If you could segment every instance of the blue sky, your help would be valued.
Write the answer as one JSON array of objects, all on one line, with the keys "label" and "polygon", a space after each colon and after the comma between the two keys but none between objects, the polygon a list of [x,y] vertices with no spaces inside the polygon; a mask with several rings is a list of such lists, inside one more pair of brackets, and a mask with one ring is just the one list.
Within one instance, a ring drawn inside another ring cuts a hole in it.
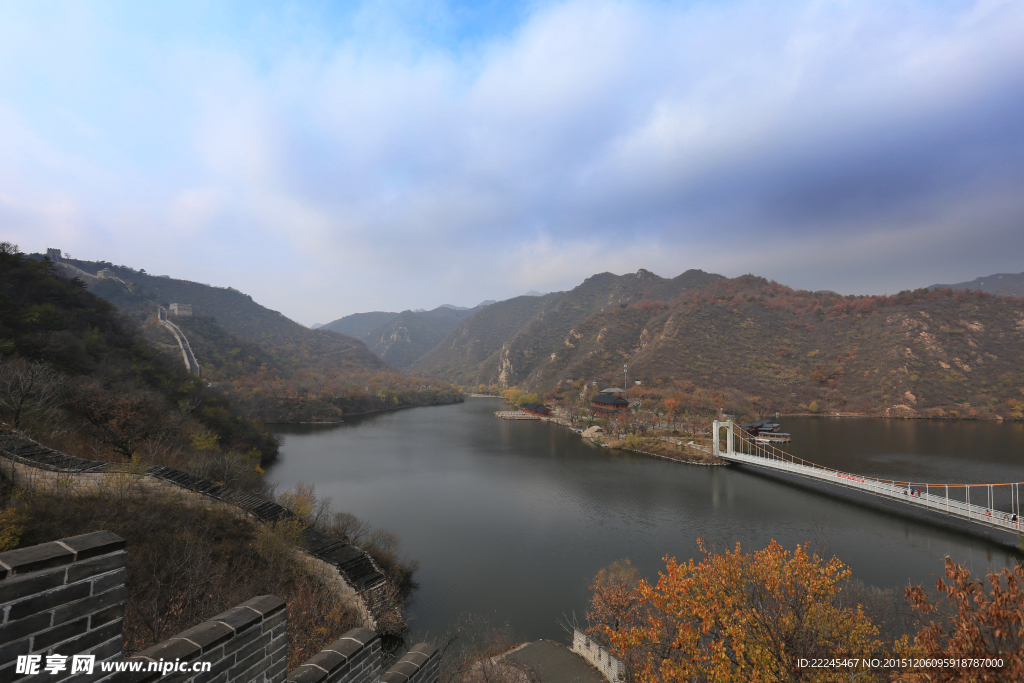
[{"label": "blue sky", "polygon": [[0,2],[0,237],[31,251],[56,246],[81,259],[105,260],[211,284],[234,286],[303,323],[324,322],[357,311],[436,307],[573,287],[593,273],[649,270],[670,278],[692,267],[734,276],[752,271],[795,287],[877,294],[1024,268],[1024,1],[565,2],[382,2]]}]

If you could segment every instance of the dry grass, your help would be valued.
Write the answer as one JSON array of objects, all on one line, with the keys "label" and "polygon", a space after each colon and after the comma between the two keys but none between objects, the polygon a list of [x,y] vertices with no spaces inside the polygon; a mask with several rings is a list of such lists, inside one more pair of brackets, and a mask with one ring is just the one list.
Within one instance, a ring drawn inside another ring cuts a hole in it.
[{"label": "dry grass", "polygon": [[2,507],[15,511],[23,526],[19,548],[99,530],[109,530],[126,539],[128,551],[124,632],[125,653],[135,653],[259,594],[274,594],[289,602],[289,668],[296,666],[357,624],[357,613],[342,603],[338,594],[309,574],[294,556],[297,531],[284,524],[271,529],[237,517],[228,510],[209,509],[175,499],[120,495],[117,487],[98,493],[79,493],[70,488],[48,491],[7,488],[2,495]]}]

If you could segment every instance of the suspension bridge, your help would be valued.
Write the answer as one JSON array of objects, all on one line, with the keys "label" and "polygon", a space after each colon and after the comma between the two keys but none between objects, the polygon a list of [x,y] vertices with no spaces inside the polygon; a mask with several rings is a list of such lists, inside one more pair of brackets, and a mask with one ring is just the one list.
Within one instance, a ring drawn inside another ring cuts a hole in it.
[{"label": "suspension bridge", "polygon": [[[1021,510],[1021,482],[971,484],[920,482],[886,479],[857,474],[822,466],[794,456],[771,444],[757,441],[753,436],[731,421],[720,422],[715,420],[711,428],[712,452],[727,462],[761,468],[860,492],[906,505],[919,510],[1019,535],[1022,531]],[[979,503],[984,496],[984,505]]]}]

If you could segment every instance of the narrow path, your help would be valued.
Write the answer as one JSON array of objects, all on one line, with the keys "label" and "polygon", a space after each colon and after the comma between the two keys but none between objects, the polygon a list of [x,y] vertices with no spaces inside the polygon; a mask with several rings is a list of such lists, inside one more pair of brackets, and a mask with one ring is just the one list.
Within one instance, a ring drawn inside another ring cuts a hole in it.
[{"label": "narrow path", "polygon": [[[15,485],[26,488],[51,482],[63,482],[64,487],[72,480],[84,490],[97,486],[99,481],[107,475],[125,477],[125,464],[95,461],[54,450],[35,441],[0,422],[0,472]],[[162,465],[149,465],[136,474],[128,473],[128,479],[136,484],[133,493],[142,496],[155,494],[166,487],[198,496],[212,503],[239,509],[263,523],[274,524],[279,521],[297,519],[290,510],[261,496],[231,490],[226,487]],[[353,590],[361,594],[384,585],[386,581],[384,573],[364,550],[309,527],[303,527],[302,546],[309,555],[332,566]]]},{"label": "narrow path", "polygon": [[547,640],[537,640],[508,654],[504,658],[531,669],[536,675],[539,683],[608,683],[601,673],[580,656],[562,644]]}]

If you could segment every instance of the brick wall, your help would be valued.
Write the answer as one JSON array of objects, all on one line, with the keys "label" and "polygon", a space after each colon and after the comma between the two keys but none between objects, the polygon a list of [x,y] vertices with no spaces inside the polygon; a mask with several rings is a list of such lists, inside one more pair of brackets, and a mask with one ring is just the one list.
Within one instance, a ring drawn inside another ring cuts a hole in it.
[{"label": "brick wall", "polygon": [[381,639],[375,632],[365,628],[358,628],[350,631],[296,669],[291,672],[287,679],[289,683],[349,683],[376,682],[380,677],[382,666],[382,656]]},{"label": "brick wall", "polygon": [[382,652],[380,636],[368,629],[358,628],[350,631],[289,674],[287,683],[437,683],[439,679],[439,654],[436,647],[423,643],[415,645],[382,676]]},{"label": "brick wall", "polygon": [[428,644],[419,644],[414,646],[393,666],[380,679],[380,683],[437,683],[439,679],[439,653],[436,647]]},{"label": "brick wall", "polygon": [[[159,680],[177,683],[277,683],[285,680],[287,659],[287,610],[285,602],[276,596],[267,595],[254,598],[124,660],[127,666],[140,662],[142,670],[129,676],[121,672],[90,680],[108,682],[129,680],[133,683],[146,683]],[[149,663],[183,661],[185,671],[164,675],[160,670],[148,671]],[[195,667],[198,662],[208,662],[210,667]]]},{"label": "brick wall", "polygon": [[[383,676],[381,639],[372,629],[354,628],[287,676],[287,609],[285,601],[273,595],[258,596],[132,656],[124,659],[121,638],[124,612],[126,565],[125,541],[111,532],[102,531],[21,549],[0,553],[0,682],[60,681],[70,676],[72,656],[94,654],[97,660],[89,682],[246,683],[311,683],[437,683],[439,676],[438,649],[426,644],[415,645]],[[36,675],[15,672],[18,655],[41,655],[40,670]],[[68,657],[60,674],[43,672],[48,654]],[[178,667],[166,674],[159,668],[149,671],[150,662],[178,662]],[[103,672],[102,662],[121,663],[122,671]]]},{"label": "brick wall", "polygon": [[[294,519],[294,514],[280,505],[259,496],[232,491],[222,486],[165,466],[147,466],[134,471],[122,464],[93,461],[51,449],[0,422],[0,473],[20,488],[48,488],[107,491],[119,495],[138,495],[143,496],[170,495],[179,497],[191,504],[213,507],[222,507],[240,515],[247,515],[265,523],[274,523],[283,519]],[[365,626],[376,627],[361,597],[363,593],[383,587],[386,581],[383,572],[364,550],[308,527],[303,533],[302,542],[307,555],[328,567],[349,589],[341,591],[343,598],[354,605],[366,621]]]},{"label": "brick wall", "polygon": [[[111,532],[101,531],[21,549],[0,553],[0,609],[3,613],[0,628],[0,681],[13,681],[24,677],[14,672],[17,655],[58,655],[95,654],[98,662],[116,660],[121,657],[125,586],[125,541]],[[57,676],[49,675],[48,680],[58,680]]]}]

